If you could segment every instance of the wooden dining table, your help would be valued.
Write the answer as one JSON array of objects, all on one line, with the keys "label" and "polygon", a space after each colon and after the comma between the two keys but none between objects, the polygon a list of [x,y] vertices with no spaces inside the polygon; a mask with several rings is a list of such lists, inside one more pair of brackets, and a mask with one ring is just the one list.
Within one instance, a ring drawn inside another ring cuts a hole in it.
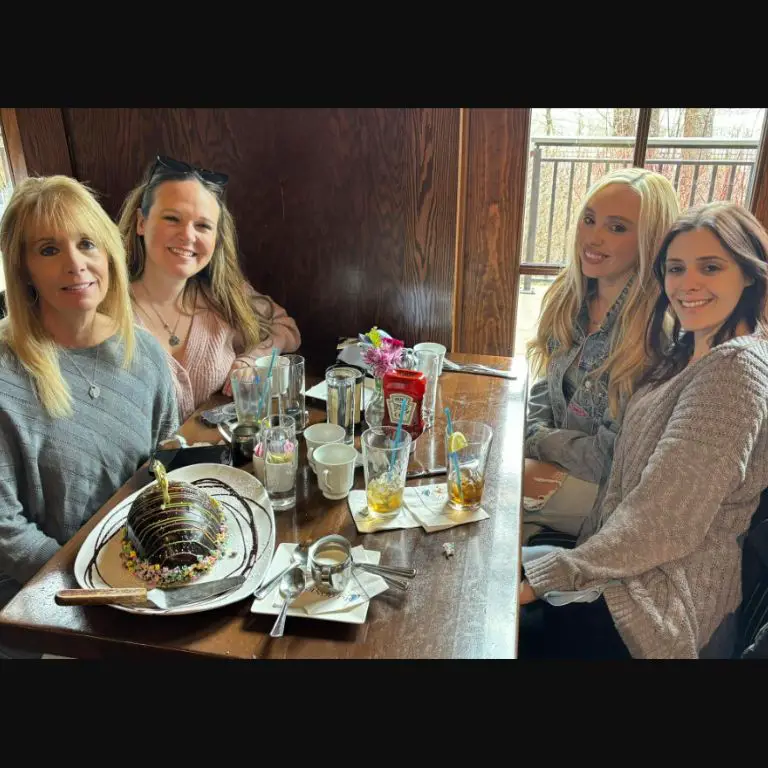
[{"label": "wooden dining table", "polygon": [[[524,358],[450,354],[454,362],[477,362],[511,372],[514,379],[444,371],[439,380],[435,425],[419,437],[410,468],[445,466],[443,407],[449,406],[454,419],[484,421],[494,429],[482,505],[490,518],[430,533],[419,527],[358,534],[346,500],[330,501],[322,495],[306,458],[305,442],[301,440],[296,507],[275,512],[276,543],[298,542],[335,532],[368,549],[380,550],[382,564],[411,566],[419,571],[406,592],[389,590],[371,600],[365,623],[357,625],[289,616],[283,638],[269,637],[275,616],[250,613],[251,599],[208,611],[174,616],[139,615],[104,606],[60,606],[53,600],[58,590],[77,588],[73,567],[79,548],[95,525],[122,500],[151,481],[145,466],[111,497],[81,530],[21,589],[0,614],[0,642],[21,649],[78,658],[219,658],[224,659],[333,658],[512,658],[516,657],[520,546],[520,520],[527,368]],[[217,395],[186,422],[179,431],[190,442],[219,442],[219,431],[203,426],[198,413],[225,398]],[[310,423],[326,421],[325,409],[309,404]],[[445,475],[408,481],[409,486],[446,482]],[[364,489],[363,471],[356,472],[355,488]],[[452,542],[455,552],[449,556],[442,545]]]}]

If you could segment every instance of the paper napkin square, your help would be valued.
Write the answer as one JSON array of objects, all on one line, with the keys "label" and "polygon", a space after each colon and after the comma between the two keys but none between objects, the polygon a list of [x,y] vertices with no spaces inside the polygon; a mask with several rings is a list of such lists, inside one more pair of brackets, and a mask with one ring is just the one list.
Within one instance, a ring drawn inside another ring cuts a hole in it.
[{"label": "paper napkin square", "polygon": [[406,487],[404,495],[404,502],[409,509],[412,515],[428,533],[441,530],[463,524],[488,519],[489,515],[481,508],[471,512],[461,512],[454,510],[447,505],[448,500],[447,483],[439,483],[415,487]]},{"label": "paper napkin square", "polygon": [[366,491],[352,490],[348,497],[348,505],[357,529],[361,533],[369,533],[388,530],[419,527],[420,523],[411,513],[405,503],[395,517],[383,519],[367,512],[367,506]]}]

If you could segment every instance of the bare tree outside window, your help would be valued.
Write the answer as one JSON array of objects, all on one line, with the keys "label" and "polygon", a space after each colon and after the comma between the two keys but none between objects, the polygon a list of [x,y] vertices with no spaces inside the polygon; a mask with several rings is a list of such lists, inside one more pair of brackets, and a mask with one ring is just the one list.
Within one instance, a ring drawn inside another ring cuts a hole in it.
[{"label": "bare tree outside window", "polygon": [[[531,141],[528,164],[520,289],[515,336],[515,354],[524,353],[526,343],[535,333],[542,296],[554,278],[553,274],[531,274],[537,269],[552,272],[562,267],[568,259],[567,242],[580,203],[591,184],[613,169],[633,166],[639,108],[538,108],[531,111]],[[644,166],[667,176],[676,188],[682,209],[713,200],[732,200],[749,206],[756,162],[766,109],[690,107],[652,109]]]},{"label": "bare tree outside window", "polygon": [[668,177],[677,190],[680,204],[683,209],[715,200],[729,200],[748,206],[750,202],[755,166],[765,114],[765,109],[749,108],[708,108],[653,109],[645,166]]}]

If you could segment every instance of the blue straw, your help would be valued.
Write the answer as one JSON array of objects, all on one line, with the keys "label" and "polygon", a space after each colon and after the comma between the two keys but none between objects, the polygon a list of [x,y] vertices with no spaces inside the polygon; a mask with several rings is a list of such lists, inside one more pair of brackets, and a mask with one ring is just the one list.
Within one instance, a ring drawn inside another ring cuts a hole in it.
[{"label": "blue straw", "polygon": [[[277,355],[277,348],[273,347],[271,355],[270,363],[267,374],[265,387],[262,392],[257,408],[257,414],[260,415],[264,400],[268,389],[269,389],[271,398],[271,383],[272,371]],[[257,382],[258,384],[258,377]]]},{"label": "blue straw", "polygon": [[271,378],[274,365],[276,360],[277,354],[277,348],[273,347],[271,354],[270,364],[268,369],[267,378]]},{"label": "blue straw", "polygon": [[450,411],[449,407],[445,407],[444,412],[446,416],[448,431],[449,435],[453,434],[452,420]]},{"label": "blue straw", "polygon": [[[399,446],[406,407],[406,403],[404,399],[402,403],[394,441],[394,446],[395,450]],[[390,469],[394,472],[394,462],[396,454],[394,450],[391,455]]]},{"label": "blue straw", "polygon": [[[461,502],[464,503],[463,488],[461,480],[460,466],[457,454],[454,452],[450,452],[450,457],[454,463],[454,466],[457,477],[457,481]],[[446,416],[449,439],[450,443],[450,438],[453,434],[453,429],[450,408],[445,407],[444,412]]]}]

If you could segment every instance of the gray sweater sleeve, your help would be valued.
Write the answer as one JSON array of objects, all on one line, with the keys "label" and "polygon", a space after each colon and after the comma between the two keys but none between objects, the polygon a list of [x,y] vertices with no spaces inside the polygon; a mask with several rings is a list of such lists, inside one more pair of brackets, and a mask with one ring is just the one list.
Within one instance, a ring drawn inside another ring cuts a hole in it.
[{"label": "gray sweater sleeve", "polygon": [[169,367],[166,375],[161,376],[160,383],[155,398],[152,417],[152,432],[153,446],[155,447],[161,442],[173,436],[177,431],[180,425],[179,418],[179,413],[174,384]]},{"label": "gray sweater sleeve", "polygon": [[33,522],[27,519],[19,496],[16,479],[16,470],[22,466],[20,460],[0,428],[0,543],[0,572],[4,573],[20,583],[24,583],[36,573],[56,552],[61,547],[56,540],[48,536]]},{"label": "gray sweater sleeve", "polygon": [[[720,359],[706,375],[695,377],[684,389],[658,443],[642,473],[640,483],[621,501],[600,530],[573,550],[558,550],[525,564],[526,575],[535,593],[540,596],[554,590],[573,591],[600,585],[611,579],[621,579],[639,575],[688,555],[700,545],[725,501],[741,483],[759,432],[764,427],[767,407],[764,385],[748,374],[744,354]],[[738,406],[731,395],[739,392]]]}]

